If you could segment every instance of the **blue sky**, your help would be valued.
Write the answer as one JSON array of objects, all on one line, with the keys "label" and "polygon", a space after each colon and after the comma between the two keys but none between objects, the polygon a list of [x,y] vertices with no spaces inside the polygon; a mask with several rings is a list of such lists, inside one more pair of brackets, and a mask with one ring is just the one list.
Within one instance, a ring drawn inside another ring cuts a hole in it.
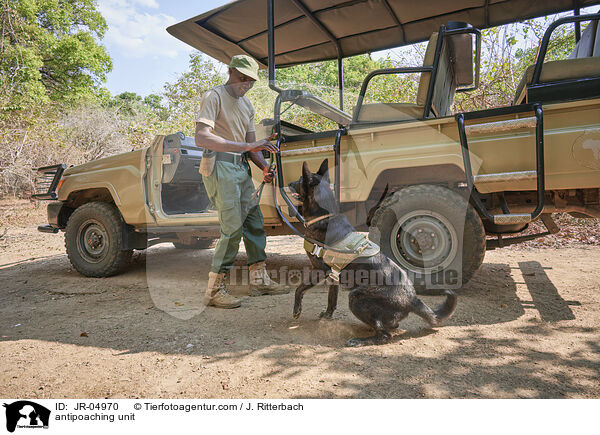
[{"label": "blue sky", "polygon": [[106,86],[113,95],[126,91],[135,92],[143,96],[153,93],[162,93],[164,82],[174,82],[180,74],[187,70],[189,55],[193,49],[167,33],[166,27],[227,3],[227,0],[98,0],[98,9],[107,20],[108,30],[102,42],[106,47],[113,61],[113,70],[108,76]]}]

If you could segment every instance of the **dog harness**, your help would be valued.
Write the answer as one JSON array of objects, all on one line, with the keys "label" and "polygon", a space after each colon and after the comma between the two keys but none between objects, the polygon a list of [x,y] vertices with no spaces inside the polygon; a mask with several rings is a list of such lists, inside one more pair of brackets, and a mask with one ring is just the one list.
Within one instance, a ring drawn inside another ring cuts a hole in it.
[{"label": "dog harness", "polygon": [[377,255],[380,251],[380,247],[368,239],[366,235],[356,232],[352,232],[331,246],[316,244],[305,239],[304,244],[304,248],[308,254],[322,259],[331,269],[329,277],[336,282],[339,282],[339,276],[342,270],[350,263],[358,258],[367,258]]}]

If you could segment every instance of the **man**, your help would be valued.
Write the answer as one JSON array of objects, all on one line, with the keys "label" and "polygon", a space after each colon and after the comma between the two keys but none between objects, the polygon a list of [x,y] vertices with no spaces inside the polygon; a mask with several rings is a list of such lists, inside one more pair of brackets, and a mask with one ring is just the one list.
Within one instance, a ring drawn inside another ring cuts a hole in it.
[{"label": "man", "polygon": [[221,236],[216,246],[204,300],[205,304],[221,308],[238,308],[242,302],[228,293],[225,284],[226,275],[233,265],[239,247],[240,239],[244,240],[250,272],[251,295],[280,294],[289,292],[288,288],[271,280],[265,268],[266,235],[264,229],[264,219],[259,207],[249,203],[255,187],[249,174],[248,159],[263,171],[263,180],[269,184],[274,177],[260,151],[276,152],[278,147],[267,140],[256,141],[254,121],[254,110],[251,103],[245,96],[258,79],[258,63],[249,56],[239,55],[233,57],[229,66],[229,78],[226,84],[213,88],[204,94],[197,119],[195,139],[196,145],[216,152],[216,162],[210,175],[203,175],[203,181],[210,200],[218,209]]}]

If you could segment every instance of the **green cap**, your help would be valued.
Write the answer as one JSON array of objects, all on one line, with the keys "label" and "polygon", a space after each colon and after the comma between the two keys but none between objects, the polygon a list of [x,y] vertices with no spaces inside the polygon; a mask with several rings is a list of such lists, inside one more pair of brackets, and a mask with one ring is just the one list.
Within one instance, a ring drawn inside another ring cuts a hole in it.
[{"label": "green cap", "polygon": [[235,69],[241,73],[253,79],[258,81],[259,77],[258,76],[259,67],[257,62],[251,57],[246,55],[237,55],[232,57],[229,67]]}]

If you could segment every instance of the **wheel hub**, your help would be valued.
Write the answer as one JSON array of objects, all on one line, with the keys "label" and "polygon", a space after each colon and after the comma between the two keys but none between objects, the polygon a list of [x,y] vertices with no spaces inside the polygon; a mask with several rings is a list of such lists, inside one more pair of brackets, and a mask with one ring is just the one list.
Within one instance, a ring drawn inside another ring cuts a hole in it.
[{"label": "wheel hub", "polygon": [[102,244],[102,235],[94,231],[90,236],[88,239],[88,244],[91,249],[98,249]]},{"label": "wheel hub", "polygon": [[108,236],[106,231],[100,223],[94,220],[91,220],[84,223],[80,228],[78,235],[78,240],[77,247],[80,254],[83,257],[89,262],[96,263],[100,262],[105,256],[108,250]]},{"label": "wheel hub", "polygon": [[425,231],[421,228],[419,228],[416,235],[411,239],[411,244],[420,252],[424,251],[435,250],[435,233],[429,233]]},{"label": "wheel hub", "polygon": [[398,261],[409,270],[416,272],[435,272],[448,266],[453,260],[458,248],[458,239],[452,225],[444,216],[425,210],[412,212],[400,218],[391,232],[391,248]]}]

